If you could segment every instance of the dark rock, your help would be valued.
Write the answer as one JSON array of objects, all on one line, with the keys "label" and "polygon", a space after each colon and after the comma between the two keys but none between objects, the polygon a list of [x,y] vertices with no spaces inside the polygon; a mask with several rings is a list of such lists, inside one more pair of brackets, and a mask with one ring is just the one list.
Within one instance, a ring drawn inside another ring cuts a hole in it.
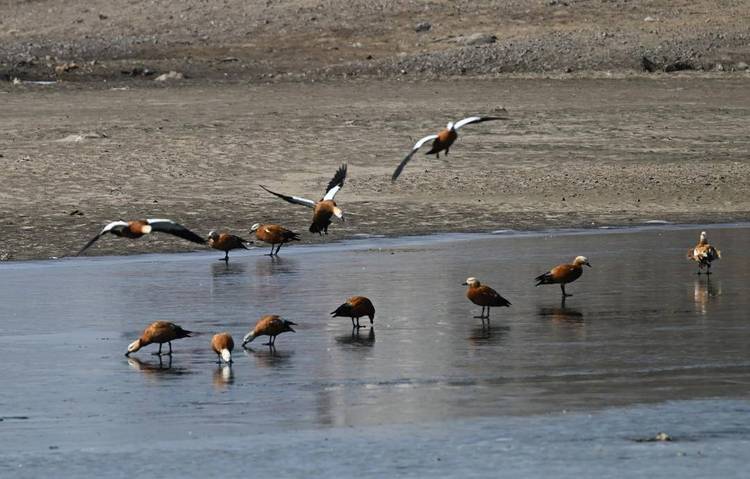
[{"label": "dark rock", "polygon": [[648,58],[646,56],[642,56],[641,61],[641,66],[644,71],[650,72],[650,73],[655,71],[658,69],[657,65]]},{"label": "dark rock", "polygon": [[415,32],[423,32],[430,31],[432,26],[431,23],[427,22],[419,22],[415,27]]}]

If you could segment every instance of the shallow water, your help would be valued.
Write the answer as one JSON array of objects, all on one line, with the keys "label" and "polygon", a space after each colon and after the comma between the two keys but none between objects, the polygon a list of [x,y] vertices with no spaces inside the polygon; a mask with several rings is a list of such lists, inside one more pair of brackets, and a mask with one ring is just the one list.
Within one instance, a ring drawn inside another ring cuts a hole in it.
[{"label": "shallow water", "polygon": [[[701,228],[658,228],[532,234],[454,235],[392,239],[368,238],[335,245],[284,248],[277,261],[261,255],[265,249],[233,255],[228,267],[208,253],[1,264],[0,377],[0,476],[86,475],[131,476],[136,473],[206,475],[222,466],[233,472],[271,472],[282,475],[459,476],[491,474],[501,468],[519,476],[597,476],[613,468],[623,477],[660,473],[699,478],[717,470],[730,477],[743,473],[750,432],[748,423],[750,376],[745,268],[750,258],[750,227],[710,227],[709,237],[724,253],[711,278],[698,277],[685,255]],[[236,350],[234,367],[218,367],[208,345],[212,333],[227,330],[239,341],[261,315],[273,312],[298,323],[296,334],[279,335],[275,355],[256,340],[249,351]],[[174,356],[159,362],[151,345],[127,359],[122,353],[147,323],[167,319],[202,334],[174,342]],[[575,295],[562,304],[558,286],[533,287],[533,276],[584,253],[594,266],[567,290]],[[483,329],[461,283],[473,275],[507,296],[513,307],[492,309],[492,329]],[[350,320],[327,315],[353,293],[371,297],[377,309],[374,328],[352,336]],[[672,443],[635,442],[663,430],[675,437]]]}]

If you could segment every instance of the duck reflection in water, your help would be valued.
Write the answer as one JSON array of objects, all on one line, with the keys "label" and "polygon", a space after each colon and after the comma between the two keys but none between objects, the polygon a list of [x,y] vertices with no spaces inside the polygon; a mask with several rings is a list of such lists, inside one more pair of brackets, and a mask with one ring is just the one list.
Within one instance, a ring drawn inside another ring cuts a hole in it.
[{"label": "duck reflection in water", "polygon": [[186,373],[186,369],[182,368],[172,367],[172,356],[158,356],[152,361],[143,361],[133,356],[128,356],[127,361],[130,367],[145,374],[157,377],[163,375],[163,376],[172,375],[178,375]]},{"label": "duck reflection in water", "polygon": [[215,368],[212,378],[213,378],[212,382],[215,389],[220,390],[226,389],[226,387],[234,382],[234,376],[232,368],[230,364],[223,364]]},{"label": "duck reflection in water", "polygon": [[476,327],[471,330],[471,334],[468,338],[471,343],[478,345],[498,344],[505,338],[510,330],[510,327],[506,326],[494,327],[484,326]]},{"label": "duck reflection in water", "polygon": [[263,277],[267,277],[280,274],[294,274],[299,270],[298,266],[298,262],[295,258],[285,257],[271,256],[269,262],[268,258],[264,258],[260,257],[256,259],[255,268],[256,266],[256,275]]},{"label": "duck reflection in water", "polygon": [[337,343],[356,346],[373,347],[375,340],[375,333],[373,328],[370,328],[367,334],[361,334],[359,330],[355,328],[356,329],[352,329],[352,333],[338,336],[335,339]]},{"label": "duck reflection in water", "polygon": [[559,307],[540,307],[538,315],[541,317],[549,319],[556,323],[563,323],[583,325],[584,323],[584,315],[578,310],[574,308],[566,307],[565,302],[565,298],[563,298]]},{"label": "duck reflection in water", "polygon": [[266,348],[255,349],[251,347],[245,346],[243,350],[246,356],[254,358],[256,363],[256,367],[263,368],[283,368],[288,366],[294,353],[291,351],[284,351],[280,352],[275,348],[266,349]]},{"label": "duck reflection in water", "polygon": [[721,295],[721,283],[712,282],[709,276],[706,276],[706,280],[696,279],[694,283],[694,302],[696,311],[703,315],[707,314],[709,305],[713,301],[719,296]]},{"label": "duck reflection in water", "polygon": [[245,273],[247,269],[247,263],[237,262],[230,263],[222,261],[223,262],[211,264],[211,272],[214,279],[221,277],[226,276],[240,275]]}]

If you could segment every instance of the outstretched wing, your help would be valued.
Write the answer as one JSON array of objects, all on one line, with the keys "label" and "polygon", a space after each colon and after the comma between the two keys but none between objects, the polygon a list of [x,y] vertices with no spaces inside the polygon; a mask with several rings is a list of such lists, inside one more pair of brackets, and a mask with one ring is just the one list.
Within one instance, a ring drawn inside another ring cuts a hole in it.
[{"label": "outstretched wing", "polygon": [[454,125],[454,129],[457,130],[462,127],[471,124],[475,123],[479,123],[487,121],[502,120],[507,120],[507,117],[491,116],[473,116],[457,121]]},{"label": "outstretched wing", "polygon": [[95,243],[100,237],[109,232],[116,226],[127,226],[129,223],[122,221],[116,221],[108,224],[94,237],[86,243],[84,247],[76,253],[76,257],[81,254]]},{"label": "outstretched wing", "polygon": [[315,202],[311,200],[305,198],[285,195],[272,191],[262,185],[258,185],[262,188],[268,192],[283,199],[288,202],[305,206],[312,208],[315,206]]},{"label": "outstretched wing", "polygon": [[201,244],[205,244],[206,240],[200,236],[183,226],[169,219],[146,219],[147,223],[151,226],[152,231],[168,233],[195,243]]},{"label": "outstretched wing", "polygon": [[341,165],[328,185],[323,200],[333,200],[337,192],[343,187],[344,183],[347,173],[347,164]]},{"label": "outstretched wing", "polygon": [[406,165],[411,159],[416,152],[427,142],[435,139],[439,136],[435,134],[424,137],[419,140],[413,147],[409,154],[403,159],[394,172],[392,176],[392,181],[395,181],[401,173]]}]

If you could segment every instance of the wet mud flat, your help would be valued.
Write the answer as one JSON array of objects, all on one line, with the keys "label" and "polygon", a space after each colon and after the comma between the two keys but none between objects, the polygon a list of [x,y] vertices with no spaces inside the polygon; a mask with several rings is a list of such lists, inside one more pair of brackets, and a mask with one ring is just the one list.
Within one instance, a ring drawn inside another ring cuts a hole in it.
[{"label": "wet mud flat", "polygon": [[[710,227],[708,238],[724,252],[710,279],[694,275],[695,267],[684,259],[686,249],[695,243],[700,227],[663,227],[638,229],[361,239],[335,245],[289,247],[277,261],[253,251],[236,255],[228,265],[216,260],[221,253],[108,257],[1,264],[0,383],[0,472],[11,477],[107,475],[120,478],[138,473],[201,476],[220,468],[288,476],[339,475],[484,476],[500,468],[518,476],[594,477],[610,470],[619,478],[661,473],[700,478],[711,472],[740,478],[750,434],[747,424],[750,367],[745,279],[750,229],[745,226]],[[232,368],[218,366],[208,346],[212,333],[227,330],[238,340],[262,314],[277,313],[298,323],[297,333],[279,336],[275,354],[256,342],[249,351],[236,351]],[[167,319],[202,334],[175,342],[172,360],[150,357],[151,346],[126,359],[125,348],[149,321]],[[533,276],[580,253],[587,255],[593,267],[567,289],[575,295],[562,304],[558,287],[533,287]],[[460,283],[471,274],[497,289],[514,304],[492,312],[492,328],[484,330]],[[352,334],[348,318],[329,319],[329,312],[354,293],[372,297],[377,310],[374,329]],[[648,442],[661,430],[673,437],[671,442]]]},{"label": "wet mud flat", "polygon": [[[591,78],[549,77],[407,81],[370,81],[257,84],[189,81],[157,86],[150,82],[0,86],[0,173],[4,186],[0,194],[0,259],[44,259],[73,254],[106,224],[116,219],[171,218],[202,234],[226,227],[243,236],[254,222],[279,223],[302,233],[305,243],[351,238],[361,234],[407,235],[446,232],[483,232],[506,228],[527,229],[639,224],[652,218],[687,223],[749,221],[749,139],[750,97],[746,73],[721,75]],[[310,210],[284,202],[260,189],[259,183],[283,193],[317,199],[340,164],[349,163],[349,177],[336,198],[346,215],[346,223],[333,225],[328,239],[308,234]],[[394,184],[390,176],[416,140],[470,114],[490,114],[506,107],[510,120],[466,126],[447,158],[417,155]],[[195,246],[157,235],[134,242],[100,241],[87,255],[187,251]]]}]

